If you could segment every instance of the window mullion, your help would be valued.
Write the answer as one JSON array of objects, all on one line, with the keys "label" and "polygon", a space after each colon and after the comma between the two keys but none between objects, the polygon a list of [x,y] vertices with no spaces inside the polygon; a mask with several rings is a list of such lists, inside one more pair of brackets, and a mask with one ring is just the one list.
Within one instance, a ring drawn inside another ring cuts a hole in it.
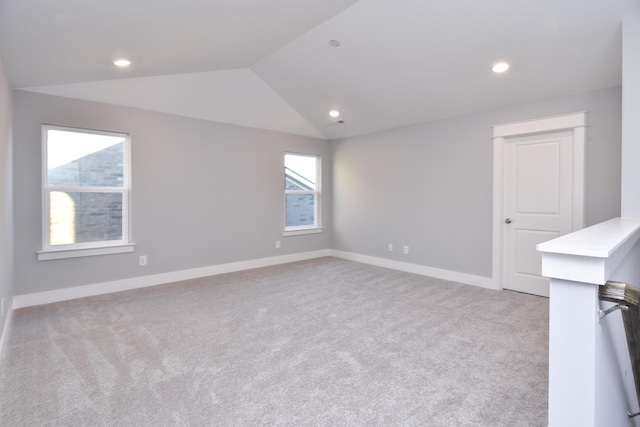
[{"label": "window mullion", "polygon": [[124,193],[128,190],[120,187],[93,187],[83,186],[79,187],[67,186],[50,186],[46,188],[49,191],[72,192],[85,193]]},{"label": "window mullion", "polygon": [[285,190],[285,194],[293,194],[291,195],[300,194],[315,194],[318,192],[314,190]]}]

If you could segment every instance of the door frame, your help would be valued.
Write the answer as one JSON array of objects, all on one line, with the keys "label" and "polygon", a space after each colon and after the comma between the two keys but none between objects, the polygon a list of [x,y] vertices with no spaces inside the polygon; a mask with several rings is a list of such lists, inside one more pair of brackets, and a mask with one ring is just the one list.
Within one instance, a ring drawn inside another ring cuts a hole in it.
[{"label": "door frame", "polygon": [[493,126],[493,203],[492,280],[496,289],[503,289],[504,236],[503,231],[504,207],[503,202],[504,194],[504,148],[508,138],[527,135],[560,131],[571,131],[573,136],[573,208],[572,231],[576,231],[584,227],[584,201],[585,167],[586,119],[586,111],[569,114],[535,119]]}]

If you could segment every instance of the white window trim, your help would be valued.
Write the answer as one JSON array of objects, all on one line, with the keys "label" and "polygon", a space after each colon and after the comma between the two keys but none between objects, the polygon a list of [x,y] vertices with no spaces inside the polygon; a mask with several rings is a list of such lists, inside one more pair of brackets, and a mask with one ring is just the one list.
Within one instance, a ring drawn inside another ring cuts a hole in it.
[{"label": "white window trim", "polygon": [[[317,154],[302,153],[296,152],[285,152],[285,156],[288,154],[292,155],[312,157],[316,158],[316,190],[287,190],[285,186],[284,199],[284,225],[283,236],[291,236],[309,234],[322,233],[324,229],[322,225],[321,216],[321,191],[322,169],[321,156]],[[290,194],[309,194],[314,196],[314,225],[296,226],[286,226],[287,216],[286,196]]]},{"label": "white window trim", "polygon": [[[134,247],[131,237],[130,215],[131,189],[131,153],[130,134],[124,133],[42,124],[42,159],[41,163],[42,169],[42,204],[41,220],[42,224],[42,250],[37,252],[37,257],[39,261],[132,252]],[[66,186],[48,187],[47,154],[47,130],[58,130],[72,132],[111,136],[120,136],[125,138],[123,166],[124,174],[122,187],[92,187]],[[49,245],[50,234],[49,221],[49,196],[50,191],[75,192],[88,192],[123,193],[122,225],[123,229],[123,238],[119,240],[79,243],[64,245]]]},{"label": "white window trim", "polygon": [[305,227],[289,227],[283,232],[283,236],[290,236],[321,233],[324,231],[324,227],[314,226],[307,226]]},{"label": "white window trim", "polygon": [[133,252],[135,244],[128,244],[126,245],[117,245],[110,247],[91,248],[83,249],[52,250],[48,251],[41,251],[37,252],[37,257],[38,261],[43,261],[61,259],[82,257],[103,255]]}]

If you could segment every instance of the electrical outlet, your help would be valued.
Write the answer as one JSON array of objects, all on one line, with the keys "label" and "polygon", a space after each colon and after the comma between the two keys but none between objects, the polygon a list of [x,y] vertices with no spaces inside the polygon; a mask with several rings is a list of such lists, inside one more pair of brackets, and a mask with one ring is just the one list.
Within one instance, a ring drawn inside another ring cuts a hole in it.
[{"label": "electrical outlet", "polygon": [[388,251],[391,252],[393,251],[393,244],[389,243],[388,246]]},{"label": "electrical outlet", "polygon": [[405,245],[403,248],[403,253],[406,254],[404,255],[409,254],[409,246]]},{"label": "electrical outlet", "polygon": [[281,247],[281,241],[277,240],[276,242],[275,240],[275,248],[278,249]]},{"label": "electrical outlet", "polygon": [[141,255],[139,258],[139,264],[140,266],[144,266],[147,265],[148,261],[147,256],[145,255]]}]

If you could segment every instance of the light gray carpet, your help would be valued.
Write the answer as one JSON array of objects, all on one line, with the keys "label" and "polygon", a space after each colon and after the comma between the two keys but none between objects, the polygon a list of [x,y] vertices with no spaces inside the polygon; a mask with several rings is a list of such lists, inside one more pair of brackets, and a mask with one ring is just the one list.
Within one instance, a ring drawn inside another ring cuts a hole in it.
[{"label": "light gray carpet", "polygon": [[0,426],[154,426],[177,425],[245,426],[264,425],[311,426],[547,426],[548,299],[506,291],[498,292],[332,258],[325,258],[181,282],[174,284],[17,310],[14,315],[5,359],[0,368]]}]

